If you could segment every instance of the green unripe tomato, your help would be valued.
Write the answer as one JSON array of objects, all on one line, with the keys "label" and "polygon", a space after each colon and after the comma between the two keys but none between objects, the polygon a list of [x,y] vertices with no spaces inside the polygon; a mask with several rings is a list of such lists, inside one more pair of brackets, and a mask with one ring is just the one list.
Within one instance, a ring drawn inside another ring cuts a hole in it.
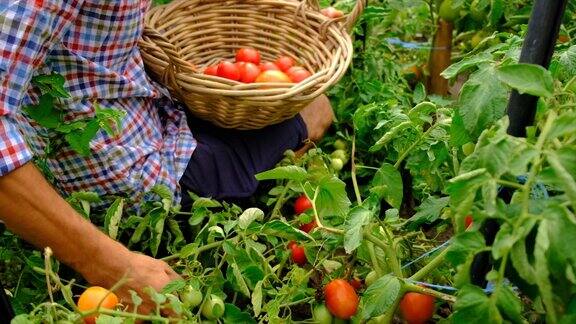
[{"label": "green unripe tomato", "polygon": [[335,171],[339,171],[343,169],[344,163],[341,159],[337,158],[333,158],[332,160],[331,158],[331,166]]},{"label": "green unripe tomato", "polygon": [[319,324],[331,324],[333,319],[332,315],[324,304],[319,304],[321,305],[316,306],[313,311],[313,315],[314,323]]},{"label": "green unripe tomato", "polygon": [[335,151],[331,153],[331,157],[334,158],[336,158],[342,160],[342,162],[347,162],[348,158],[348,153],[344,150],[338,149],[340,150],[335,150]]},{"label": "green unripe tomato", "polygon": [[471,155],[475,150],[475,144],[471,142],[470,142],[463,145],[462,148],[463,153],[467,156]]},{"label": "green unripe tomato", "polygon": [[452,5],[452,0],[444,0],[440,6],[439,11],[439,16],[444,20],[448,22],[452,22],[456,20],[460,17],[460,13],[461,7],[453,8]]},{"label": "green unripe tomato", "polygon": [[372,272],[368,273],[365,279],[366,286],[368,287],[374,283],[378,278],[379,280],[378,273],[377,275],[376,271],[370,271]]},{"label": "green unripe tomato", "polygon": [[188,285],[183,292],[180,293],[180,298],[183,304],[186,308],[194,308],[198,306],[202,303],[203,297],[202,292],[189,285]]},{"label": "green unripe tomato", "polygon": [[345,141],[341,139],[338,139],[334,141],[334,146],[336,150],[346,150],[348,146],[346,142]]},{"label": "green unripe tomato", "polygon": [[224,303],[222,299],[216,295],[209,295],[202,306],[201,312],[204,317],[210,320],[214,320],[219,318],[223,316],[225,309]]}]

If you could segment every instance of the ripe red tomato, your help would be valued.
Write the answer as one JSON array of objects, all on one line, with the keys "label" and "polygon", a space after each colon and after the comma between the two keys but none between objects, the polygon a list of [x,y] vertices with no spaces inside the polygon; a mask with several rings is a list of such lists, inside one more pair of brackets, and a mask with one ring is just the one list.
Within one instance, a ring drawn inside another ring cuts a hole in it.
[{"label": "ripe red tomato", "polygon": [[430,319],[431,319],[434,313],[434,304],[435,300],[434,297],[427,295],[413,292],[409,292],[405,294],[400,303],[400,310],[403,317],[409,324],[422,324],[426,323]]},{"label": "ripe red tomato", "polygon": [[295,65],[295,60],[288,56],[281,56],[274,62],[275,64],[281,71],[286,72],[292,67]]},{"label": "ripe red tomato", "polygon": [[465,218],[465,228],[467,229],[471,227],[473,223],[473,219],[472,215],[467,215]]},{"label": "ripe red tomato", "polygon": [[293,241],[291,241],[288,243],[287,247],[290,251],[292,248],[292,247],[297,245],[295,241],[291,240]]},{"label": "ripe red tomato", "polygon": [[361,289],[362,287],[362,281],[359,279],[354,277],[349,280],[350,285],[357,291]]},{"label": "ripe red tomato", "polygon": [[[113,293],[104,288],[96,286],[94,286],[86,289],[80,296],[77,303],[78,309],[83,312],[95,310],[99,306],[106,309],[113,309],[119,302],[118,297]],[[84,323],[91,324],[95,323],[98,316],[94,316],[84,317]]]},{"label": "ripe red tomato", "polygon": [[204,70],[204,74],[208,75],[217,76],[218,70],[218,65],[213,65],[208,67]]},{"label": "ripe red tomato", "polygon": [[237,51],[236,56],[236,61],[239,62],[249,62],[257,65],[260,64],[260,54],[256,49],[248,48],[242,48]]},{"label": "ripe red tomato", "polygon": [[293,262],[300,266],[304,266],[307,262],[307,258],[306,257],[304,248],[295,243],[291,245],[291,258]]},{"label": "ripe red tomato", "polygon": [[286,72],[287,74],[294,83],[298,83],[308,78],[312,75],[309,71],[302,67],[292,67]]},{"label": "ripe red tomato", "polygon": [[315,220],[311,222],[306,224],[302,224],[299,228],[300,230],[305,232],[308,233],[313,230],[313,229],[317,227],[317,224]]},{"label": "ripe red tomato", "polygon": [[256,78],[255,82],[260,83],[293,83],[290,79],[286,74],[281,71],[268,70],[268,71],[261,72],[259,76]]},{"label": "ripe red tomato", "polygon": [[261,63],[259,67],[260,67],[261,71],[265,71],[272,70],[280,71],[279,67],[274,63],[270,62],[263,62],[265,63]]},{"label": "ripe red tomato", "polygon": [[350,319],[357,312],[359,301],[359,299],[353,286],[343,279],[335,279],[326,286],[324,291],[325,295],[326,306],[333,315],[341,319]]},{"label": "ripe red tomato", "polygon": [[296,215],[297,215],[301,214],[307,210],[312,208],[313,207],[311,202],[307,197],[306,195],[300,195],[296,200],[294,204],[294,211]]},{"label": "ripe red tomato", "polygon": [[246,62],[239,62],[242,63],[239,68],[240,77],[240,81],[246,83],[250,83],[254,82],[261,72],[259,67],[255,64]]},{"label": "ripe red tomato", "polygon": [[322,9],[321,12],[323,15],[329,18],[338,18],[343,16],[343,12],[334,8],[335,7],[329,7]]},{"label": "ripe red tomato", "polygon": [[223,62],[222,62],[218,65],[217,76],[228,79],[238,81],[240,78],[240,73],[237,65],[233,63],[225,61]]}]

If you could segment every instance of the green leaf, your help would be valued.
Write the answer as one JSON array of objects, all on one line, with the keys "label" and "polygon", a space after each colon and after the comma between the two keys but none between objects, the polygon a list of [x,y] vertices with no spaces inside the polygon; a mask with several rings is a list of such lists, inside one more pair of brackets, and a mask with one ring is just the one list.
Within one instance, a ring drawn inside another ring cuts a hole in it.
[{"label": "green leaf", "polygon": [[236,286],[240,289],[239,290],[244,296],[249,297],[251,295],[248,287],[245,281],[241,271],[236,263],[232,263],[231,265],[235,279]]},{"label": "green leaf", "polygon": [[447,253],[447,260],[454,265],[458,265],[464,263],[469,255],[475,254],[484,248],[485,248],[485,242],[484,238],[480,232],[475,231],[473,232],[463,232],[454,237],[452,242]]},{"label": "green leaf", "polygon": [[566,136],[570,136],[576,133],[576,112],[565,111],[567,112],[562,112],[562,114],[556,117],[547,137],[547,140],[552,140],[561,137]]},{"label": "green leaf", "polygon": [[256,285],[252,294],[251,300],[253,308],[253,311],[255,316],[259,316],[262,308],[262,304],[263,296],[262,287],[263,281],[257,281]]},{"label": "green leaf", "polygon": [[124,199],[118,197],[112,204],[108,210],[106,211],[104,227],[107,233],[112,239],[117,240],[118,228],[122,216],[124,204]]},{"label": "green leaf", "polygon": [[192,206],[192,209],[205,208],[215,208],[223,206],[217,201],[209,198],[197,198],[194,202]]},{"label": "green leaf", "polygon": [[314,197],[314,193],[318,188],[318,195],[315,203],[319,214],[323,217],[326,216],[333,216],[335,215],[343,217],[347,215],[351,203],[346,192],[346,184],[336,176],[331,175],[331,176],[324,177],[318,181],[318,187],[316,188],[309,183],[305,186],[306,192],[309,197]]},{"label": "green leaf", "polygon": [[483,52],[477,55],[470,57],[465,58],[458,62],[450,66],[445,70],[441,74],[442,77],[446,79],[452,79],[459,74],[478,66],[482,63],[490,62],[492,59],[492,54]]},{"label": "green leaf", "polygon": [[428,102],[422,102],[417,105],[408,111],[408,118],[415,123],[430,122],[430,115],[436,111],[437,107],[434,103]]},{"label": "green leaf", "polygon": [[467,285],[459,290],[456,303],[454,305],[455,310],[452,316],[452,323],[501,323],[504,322],[497,308],[484,293],[479,287],[471,285]]},{"label": "green leaf", "polygon": [[416,213],[409,220],[411,228],[417,227],[419,225],[425,223],[431,223],[437,220],[440,216],[443,209],[448,205],[450,198],[448,197],[441,197],[429,196],[420,206],[416,207]]},{"label": "green leaf", "polygon": [[399,209],[402,202],[403,194],[403,183],[401,174],[392,164],[384,163],[376,173],[371,183],[370,192],[377,195],[379,198],[383,199],[393,207]]},{"label": "green leaf", "polygon": [[386,275],[378,279],[371,285],[368,288],[364,293],[362,297],[362,318],[367,319],[381,315],[387,312],[394,304],[397,298],[402,297],[399,296],[402,284],[401,284],[400,280],[395,277],[390,275]]},{"label": "green leaf", "polygon": [[162,236],[164,232],[164,227],[167,214],[165,211],[157,208],[150,212],[151,218],[151,239],[149,245],[151,252],[152,256],[156,256],[160,245]]},{"label": "green leaf", "polygon": [[527,93],[535,96],[550,97],[553,93],[553,79],[551,73],[541,66],[532,64],[519,63],[519,64],[508,65],[499,67],[496,72],[498,79],[514,89],[518,90],[520,94]]},{"label": "green leaf", "polygon": [[559,182],[562,186],[562,188],[574,206],[576,206],[576,182],[574,178],[570,174],[570,173],[562,164],[559,157],[553,152],[551,151],[547,153],[547,159],[555,173]]},{"label": "green leaf", "polygon": [[296,181],[303,181],[308,178],[308,174],[306,170],[300,167],[296,166],[282,166],[271,170],[260,173],[255,175],[256,179],[260,181],[265,180],[271,180],[286,179]]},{"label": "green leaf", "polygon": [[74,130],[64,136],[66,140],[72,149],[78,153],[83,156],[89,156],[91,153],[90,142],[95,136],[99,130],[100,126],[96,120],[92,120],[86,124],[86,128],[81,130]]},{"label": "green leaf", "polygon": [[41,126],[47,128],[57,128],[61,123],[61,111],[54,109],[54,97],[48,94],[44,94],[40,96],[38,105],[26,106],[24,109],[28,116],[36,122]]},{"label": "green leaf", "polygon": [[350,215],[346,221],[345,226],[346,230],[344,240],[344,246],[346,253],[350,254],[357,248],[361,245],[363,238],[363,234],[364,226],[368,224],[373,217],[373,213],[361,206],[357,206],[350,211]]},{"label": "green leaf", "polygon": [[236,323],[255,324],[257,323],[248,313],[244,312],[239,308],[232,304],[225,303],[225,310],[223,318],[223,323]]},{"label": "green leaf", "polygon": [[459,110],[455,110],[453,114],[452,121],[450,128],[450,141],[452,146],[461,146],[467,143],[472,141],[471,135],[468,132],[465,126],[462,118],[460,115]]},{"label": "green leaf", "polygon": [[540,223],[537,234],[534,252],[535,277],[537,286],[538,286],[541,298],[546,310],[547,320],[551,323],[555,323],[557,317],[555,305],[556,305],[553,291],[553,287],[549,277],[548,261],[546,255],[550,245],[548,226],[551,225],[549,220],[545,220]]},{"label": "green leaf", "polygon": [[490,67],[485,67],[473,74],[461,89],[458,106],[459,114],[467,131],[472,135],[477,137],[483,130],[489,127],[503,116],[505,111],[508,100],[508,92],[501,81],[496,77],[494,68]]},{"label": "green leaf", "polygon": [[240,228],[245,230],[253,222],[257,220],[262,221],[264,217],[264,212],[261,210],[257,208],[247,208],[239,217],[239,223],[238,223]]},{"label": "green leaf", "polygon": [[558,76],[560,80],[568,80],[576,76],[576,45],[572,45],[572,46],[563,52],[558,56],[558,60],[560,71]]},{"label": "green leaf", "polygon": [[295,241],[304,240],[309,240],[310,238],[306,233],[299,230],[293,227],[289,224],[279,220],[274,220],[264,224],[260,232],[265,235],[270,235],[287,239],[288,240],[297,240]]},{"label": "green leaf", "polygon": [[451,202],[456,206],[457,206],[466,202],[473,202],[478,189],[488,181],[492,179],[491,178],[486,169],[478,169],[468,172],[467,172],[449,180],[446,190],[450,194]]},{"label": "green leaf", "polygon": [[68,92],[64,87],[65,79],[61,74],[53,73],[49,75],[39,75],[32,78],[32,84],[38,86],[43,94],[48,94],[54,97],[70,98],[70,94]]},{"label": "green leaf", "polygon": [[182,290],[186,287],[187,283],[185,280],[181,279],[177,279],[171,281],[162,288],[162,292],[163,294],[167,294],[177,292]]},{"label": "green leaf", "polygon": [[488,16],[489,17],[490,25],[492,26],[496,26],[504,14],[505,12],[505,5],[504,0],[491,0],[491,5],[490,7],[491,9]]},{"label": "green leaf", "polygon": [[515,294],[509,286],[505,285],[498,290],[498,292],[496,304],[501,314],[505,318],[509,321],[513,323],[525,323],[522,316],[522,306],[520,298]]},{"label": "green leaf", "polygon": [[397,137],[400,133],[409,128],[413,125],[412,121],[405,121],[393,127],[380,138],[369,150],[371,152],[376,152],[378,151],[392,140]]}]

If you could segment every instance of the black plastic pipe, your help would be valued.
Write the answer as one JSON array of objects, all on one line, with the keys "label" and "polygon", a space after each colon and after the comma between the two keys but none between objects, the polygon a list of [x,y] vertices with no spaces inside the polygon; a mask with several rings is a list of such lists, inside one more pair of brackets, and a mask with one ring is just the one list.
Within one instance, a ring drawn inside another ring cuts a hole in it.
[{"label": "black plastic pipe", "polygon": [[[548,69],[550,64],[568,0],[536,0],[534,4],[529,22],[528,29],[519,60],[520,63],[536,64]],[[526,127],[533,125],[536,113],[538,97],[513,91],[510,98],[507,112],[509,120],[508,134],[518,137],[526,137]],[[486,275],[492,268],[492,263],[490,252],[484,252],[476,255],[471,268],[471,280],[473,284],[483,287],[487,286]],[[499,223],[494,220],[488,220],[481,229],[487,245],[492,244],[499,229]],[[500,192],[500,197],[506,201],[510,201],[512,193],[507,187]]]}]

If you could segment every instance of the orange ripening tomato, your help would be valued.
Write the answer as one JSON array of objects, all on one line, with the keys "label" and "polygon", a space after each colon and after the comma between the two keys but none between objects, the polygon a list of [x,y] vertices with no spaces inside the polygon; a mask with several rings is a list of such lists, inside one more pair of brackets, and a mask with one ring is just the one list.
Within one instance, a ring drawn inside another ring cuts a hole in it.
[{"label": "orange ripening tomato", "polygon": [[295,60],[288,56],[282,56],[278,58],[274,63],[281,71],[286,72],[292,67],[295,65]]},{"label": "orange ripening tomato", "polygon": [[323,15],[329,18],[339,18],[343,16],[343,12],[334,8],[335,7],[329,7],[322,9],[321,12]]},{"label": "orange ripening tomato", "polygon": [[353,286],[343,279],[335,279],[326,286],[324,292],[326,305],[329,311],[336,317],[342,319],[350,319],[357,311],[359,302],[359,298]]},{"label": "orange ripening tomato", "polygon": [[260,83],[293,83],[290,79],[286,74],[281,71],[267,70],[269,71],[264,71],[260,73],[260,75],[256,78],[255,82]]},{"label": "orange ripening tomato", "polygon": [[239,62],[242,63],[239,68],[240,77],[240,81],[246,83],[250,83],[254,82],[261,72],[260,68],[255,64],[247,62]]},{"label": "orange ripening tomato", "polygon": [[238,81],[240,78],[240,73],[237,65],[233,63],[225,61],[221,62],[218,66],[217,72],[217,76],[228,79]]},{"label": "orange ripening tomato", "polygon": [[217,76],[218,69],[218,65],[213,65],[208,67],[204,70],[204,74],[213,76]]},{"label": "orange ripening tomato", "polygon": [[302,67],[292,67],[286,72],[287,74],[294,83],[299,83],[308,78],[312,75],[309,71]]},{"label": "orange ripening tomato", "polygon": [[[101,308],[112,309],[119,303],[118,297],[112,292],[102,287],[94,286],[86,289],[81,295],[78,300],[77,305],[79,310],[85,312],[94,310],[98,308],[99,304]],[[97,315],[92,316],[84,318],[84,322],[88,324],[92,324],[96,322]]]},{"label": "orange ripening tomato", "polygon": [[410,324],[424,324],[433,317],[434,311],[434,306],[435,298],[431,296],[419,293],[413,292],[409,292],[405,294],[400,303],[400,311],[404,319]]},{"label": "orange ripening tomato", "polygon": [[260,54],[257,49],[249,48],[242,48],[237,51],[236,56],[236,62],[247,62],[252,63],[258,65],[260,64]]},{"label": "orange ripening tomato", "polygon": [[280,71],[280,69],[275,63],[269,62],[263,62],[265,63],[261,63],[260,66],[259,65],[261,71],[265,71],[272,70]]}]

